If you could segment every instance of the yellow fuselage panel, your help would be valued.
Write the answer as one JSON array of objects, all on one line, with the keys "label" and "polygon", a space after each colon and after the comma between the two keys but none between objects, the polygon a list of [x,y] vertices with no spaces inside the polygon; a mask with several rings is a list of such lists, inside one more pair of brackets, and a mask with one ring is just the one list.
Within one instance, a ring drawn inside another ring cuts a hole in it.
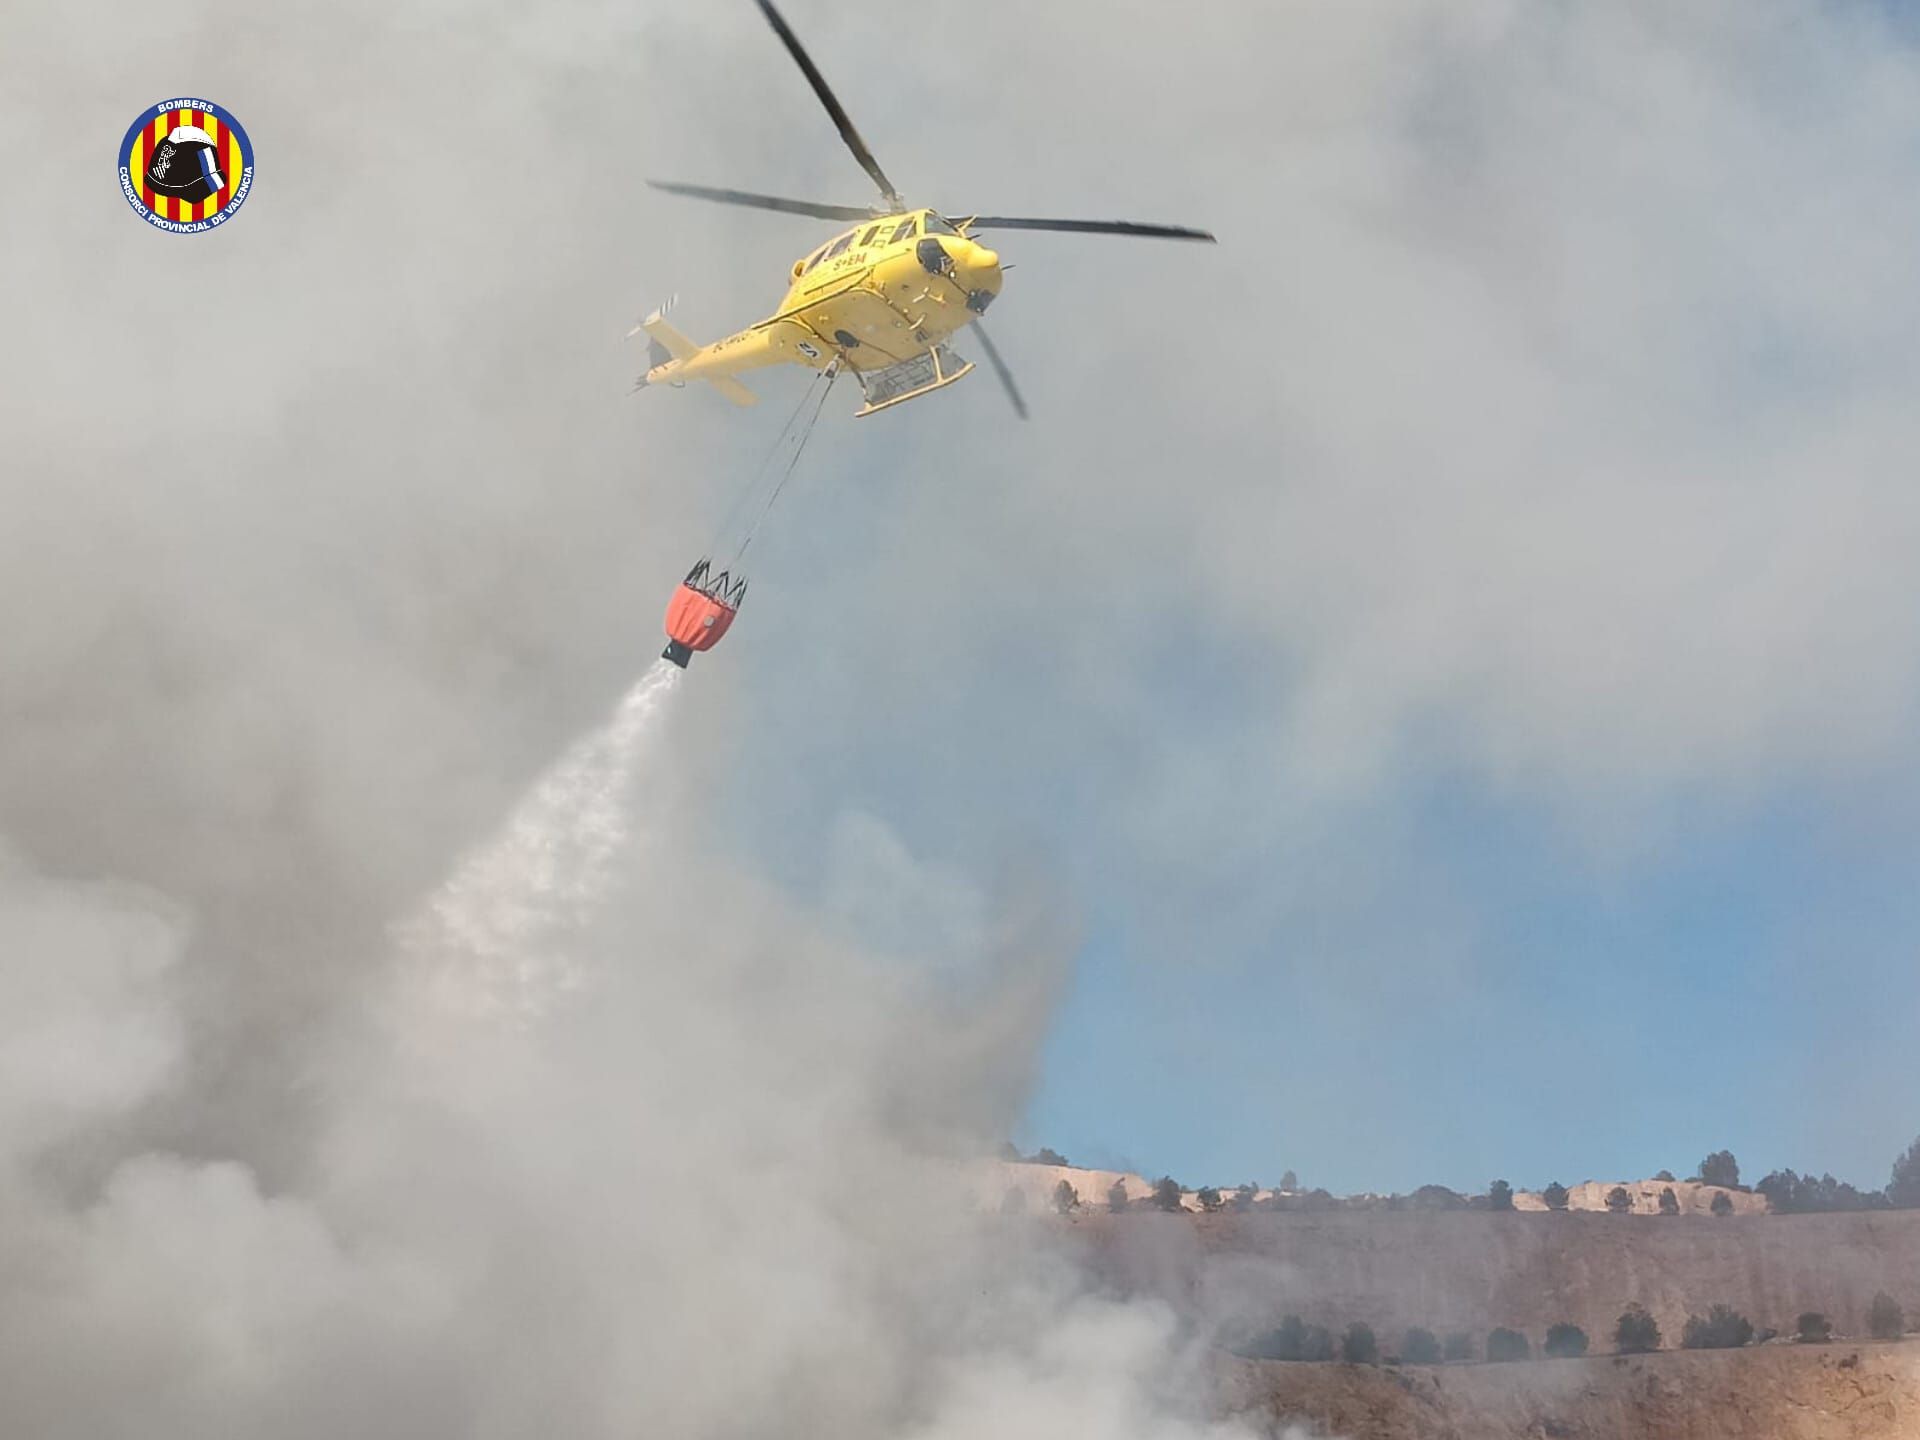
[{"label": "yellow fuselage panel", "polygon": [[[879,370],[923,354],[978,318],[969,296],[997,296],[1003,283],[996,253],[961,233],[927,231],[923,212],[875,219],[853,232],[851,241],[841,253],[825,255],[809,270],[807,259],[794,263],[790,290],[775,315],[686,357],[657,366],[647,377],[656,383],[734,375],[769,365],[792,362],[822,369],[838,355],[854,370]],[[928,238],[937,240],[946,258],[930,270],[918,247]],[[892,239],[909,219],[921,220],[897,241]]]},{"label": "yellow fuselage panel", "polygon": [[[896,242],[890,239],[906,215],[877,220],[860,231],[852,246],[806,270],[804,261],[795,264],[793,283],[777,314],[761,324],[793,346],[795,359],[822,367],[839,351],[854,370],[880,369],[924,353],[978,317],[967,301],[974,291],[997,295],[1002,285],[998,258],[991,250],[957,233],[927,237],[916,230]],[[937,238],[949,260],[943,271],[928,270],[918,248],[925,238]],[[797,348],[804,341],[824,353],[814,359]],[[871,232],[876,243],[862,246],[858,241]]]}]

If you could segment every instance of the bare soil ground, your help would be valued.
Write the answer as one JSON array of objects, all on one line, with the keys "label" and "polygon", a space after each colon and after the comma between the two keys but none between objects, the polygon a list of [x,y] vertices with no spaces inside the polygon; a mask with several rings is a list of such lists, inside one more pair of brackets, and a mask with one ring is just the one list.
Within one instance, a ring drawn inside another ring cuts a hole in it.
[{"label": "bare soil ground", "polygon": [[1920,1343],[1804,1347],[1778,1344],[1746,1350],[1407,1369],[1219,1360],[1219,1405],[1222,1412],[1250,1416],[1278,1433],[1291,1424],[1312,1433],[1361,1440],[1681,1440],[1911,1440],[1920,1435]]}]

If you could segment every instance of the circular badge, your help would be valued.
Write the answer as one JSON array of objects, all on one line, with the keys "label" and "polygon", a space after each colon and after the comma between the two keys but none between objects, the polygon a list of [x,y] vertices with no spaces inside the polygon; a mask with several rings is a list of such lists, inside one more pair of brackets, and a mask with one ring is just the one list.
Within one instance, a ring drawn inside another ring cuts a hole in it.
[{"label": "circular badge", "polygon": [[219,226],[237,212],[250,191],[253,175],[253,150],[245,131],[224,108],[201,99],[172,99],[150,108],[130,126],[120,150],[119,171],[122,191],[132,210],[157,228],[176,233],[198,233]]}]

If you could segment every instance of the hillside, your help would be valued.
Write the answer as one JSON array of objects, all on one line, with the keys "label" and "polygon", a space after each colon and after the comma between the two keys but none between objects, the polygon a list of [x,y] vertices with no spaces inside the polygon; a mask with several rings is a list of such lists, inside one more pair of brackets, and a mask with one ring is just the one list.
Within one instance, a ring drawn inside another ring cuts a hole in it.
[{"label": "hillside", "polygon": [[1774,1345],[1742,1351],[1668,1353],[1654,1356],[1406,1369],[1221,1360],[1216,1367],[1219,1408],[1224,1412],[1365,1440],[1621,1440],[1655,1436],[1662,1440],[1910,1440],[1920,1433],[1920,1344],[1810,1346]]},{"label": "hillside", "polygon": [[[996,1208],[1009,1188],[1020,1190],[1030,1208],[1039,1209],[1049,1203],[1054,1189],[1063,1179],[1073,1186],[1083,1205],[1103,1206],[1110,1187],[1118,1181],[1127,1193],[1130,1203],[1145,1201],[1152,1194],[1153,1182],[1135,1173],[1021,1162],[998,1161],[975,1172],[976,1195],[983,1208]],[[1587,1181],[1569,1187],[1568,1210],[1606,1213],[1606,1196],[1617,1184],[1628,1193],[1631,1214],[1658,1218],[1660,1192],[1671,1187],[1682,1214],[1710,1215],[1714,1198],[1724,1194],[1736,1215],[1766,1214],[1770,1210],[1766,1198],[1758,1194],[1688,1181]],[[1549,1208],[1540,1192],[1514,1191],[1514,1209],[1545,1213]],[[1196,1212],[1202,1208],[1194,1190],[1182,1191],[1185,1207]],[[1265,1205],[1277,1192],[1263,1188],[1255,1191],[1255,1203]],[[1231,1187],[1223,1187],[1223,1194],[1231,1194]],[[1380,1202],[1385,1197],[1363,1197]]]},{"label": "hillside", "polygon": [[1270,1326],[1289,1311],[1336,1328],[1358,1319],[1391,1340],[1411,1325],[1483,1334],[1495,1324],[1521,1329],[1537,1344],[1549,1324],[1572,1320],[1604,1346],[1623,1307],[1634,1301],[1652,1310],[1673,1345],[1687,1316],[1718,1302],[1734,1305],[1760,1326],[1790,1333],[1801,1310],[1824,1311],[1842,1335],[1865,1334],[1865,1310],[1877,1290],[1887,1290],[1913,1314],[1920,1313],[1920,1211],[1810,1215],[1659,1218],[1586,1213],[1386,1212],[1160,1214],[1093,1209],[1059,1224],[1068,1243],[1104,1282],[1119,1290],[1156,1295],[1207,1328],[1229,1335]]}]

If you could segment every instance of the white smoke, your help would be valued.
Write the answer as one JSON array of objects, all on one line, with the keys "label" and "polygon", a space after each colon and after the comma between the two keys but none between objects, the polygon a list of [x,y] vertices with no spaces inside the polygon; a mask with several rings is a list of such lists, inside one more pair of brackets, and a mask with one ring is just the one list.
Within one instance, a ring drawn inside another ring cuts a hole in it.
[{"label": "white smoke", "polygon": [[[593,1440],[649,1432],[727,1440],[781,1428],[884,1440],[1102,1433],[1124,1440],[1214,1440],[1239,1430],[1187,1419],[1200,1379],[1165,1310],[1094,1300],[1016,1224],[977,1215],[936,1138],[974,1144],[1009,1118],[1010,1098],[994,1077],[1031,1053],[1036,991],[981,970],[965,1004],[946,1003],[879,957],[850,950],[770,893],[659,841],[670,819],[647,785],[678,671],[657,665],[626,695],[607,724],[573,745],[405,921],[364,1025],[343,1027],[323,1053],[315,1144],[301,1182],[276,1188],[243,1155],[191,1158],[111,1133],[175,1082],[185,1043],[176,970],[190,928],[178,909],[143,891],[53,882],[12,861],[0,875],[0,934],[9,954],[0,1024],[1,1272],[16,1279],[0,1308],[0,1431],[45,1437],[509,1437],[537,1430]],[[894,883],[913,884],[911,857],[877,840]],[[72,1147],[104,1146],[105,1164],[53,1164]],[[1050,969],[1043,949],[1006,972]]]}]

